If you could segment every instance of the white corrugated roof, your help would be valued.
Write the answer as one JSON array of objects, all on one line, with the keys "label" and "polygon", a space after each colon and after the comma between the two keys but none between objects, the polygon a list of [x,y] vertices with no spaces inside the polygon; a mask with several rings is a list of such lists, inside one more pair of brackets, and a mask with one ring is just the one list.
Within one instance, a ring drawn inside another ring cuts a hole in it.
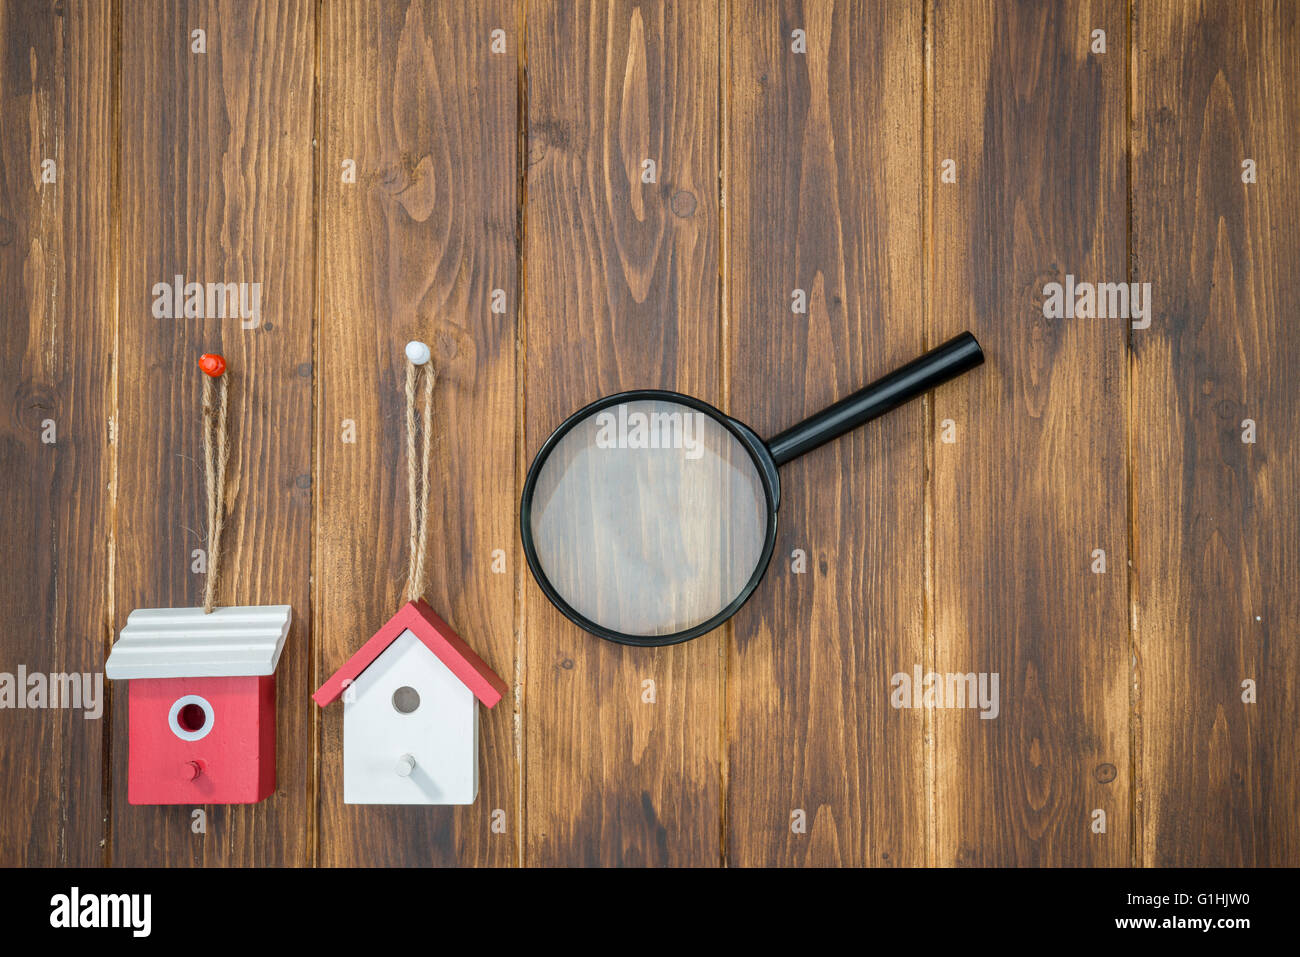
[{"label": "white corrugated roof", "polygon": [[201,608],[137,609],[132,612],[111,651],[104,672],[111,679],[241,676],[271,675],[276,668],[291,621],[291,605],[221,607],[206,615]]}]

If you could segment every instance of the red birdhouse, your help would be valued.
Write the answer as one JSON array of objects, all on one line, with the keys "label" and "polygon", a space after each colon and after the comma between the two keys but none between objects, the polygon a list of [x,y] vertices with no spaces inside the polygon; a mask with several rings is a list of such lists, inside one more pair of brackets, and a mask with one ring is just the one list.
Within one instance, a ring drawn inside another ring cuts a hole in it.
[{"label": "red birdhouse", "polygon": [[128,800],[132,805],[256,803],[275,792],[275,671],[291,621],[290,605],[218,608],[208,615],[200,608],[134,610],[113,647],[105,668],[108,678],[129,680],[129,733]]}]

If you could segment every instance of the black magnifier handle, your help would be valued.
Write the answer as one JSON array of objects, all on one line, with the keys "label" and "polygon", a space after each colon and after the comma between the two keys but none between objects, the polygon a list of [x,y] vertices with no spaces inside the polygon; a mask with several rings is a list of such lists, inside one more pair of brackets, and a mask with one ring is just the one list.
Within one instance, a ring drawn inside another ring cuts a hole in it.
[{"label": "black magnifier handle", "polygon": [[978,342],[970,332],[964,332],[768,440],[766,444],[776,464],[780,466],[919,396],[929,390],[983,363],[984,355]]}]

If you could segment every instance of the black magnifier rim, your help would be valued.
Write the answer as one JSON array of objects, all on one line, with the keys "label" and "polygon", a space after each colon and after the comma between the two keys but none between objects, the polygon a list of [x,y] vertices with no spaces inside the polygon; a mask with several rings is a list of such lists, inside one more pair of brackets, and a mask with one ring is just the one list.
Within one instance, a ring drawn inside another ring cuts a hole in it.
[{"label": "black magnifier rim", "polygon": [[[753,431],[708,403],[694,397],[667,390],[639,389],[605,396],[574,412],[557,427],[538,450],[529,468],[522,492],[519,513],[521,538],[526,559],[533,577],[550,602],[572,622],[593,635],[615,643],[644,647],[656,647],[680,643],[710,632],[734,615],[758,587],[768,569],[775,544],[780,491],[777,468],[766,446]],[[767,509],[766,536],[757,566],[743,589],[729,604],[711,618],[689,629],[665,635],[645,636],[631,635],[606,628],[577,611],[558,593],[545,574],[536,551],[531,530],[531,503],[541,468],[559,441],[580,422],[610,406],[641,400],[656,400],[674,402],[707,414],[733,434],[750,455],[762,482]]]}]

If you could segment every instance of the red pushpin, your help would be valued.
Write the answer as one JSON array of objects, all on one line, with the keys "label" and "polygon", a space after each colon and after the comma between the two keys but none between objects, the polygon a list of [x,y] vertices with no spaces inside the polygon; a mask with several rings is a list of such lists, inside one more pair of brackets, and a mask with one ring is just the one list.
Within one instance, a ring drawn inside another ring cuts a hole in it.
[{"label": "red pushpin", "polygon": [[226,368],[226,364],[224,358],[219,354],[203,354],[200,358],[199,364],[202,371],[209,376],[213,378],[218,378],[223,374]]}]

